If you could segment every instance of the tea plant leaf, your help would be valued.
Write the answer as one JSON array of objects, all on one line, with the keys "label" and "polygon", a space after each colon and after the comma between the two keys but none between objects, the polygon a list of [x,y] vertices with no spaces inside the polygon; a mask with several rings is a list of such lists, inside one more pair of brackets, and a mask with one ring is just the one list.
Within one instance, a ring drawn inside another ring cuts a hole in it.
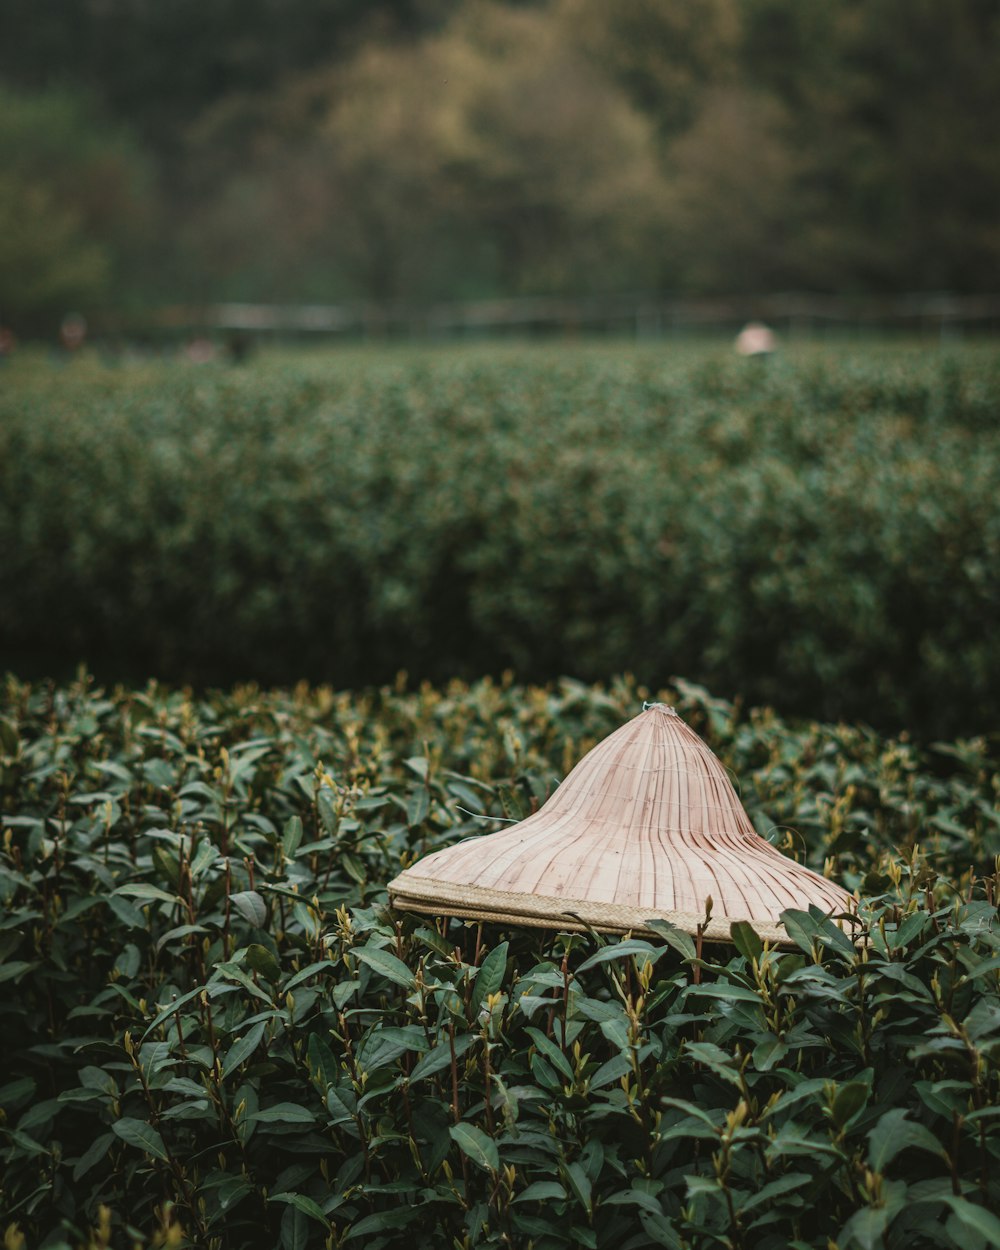
[{"label": "tea plant leaf", "polygon": [[161,1025],[183,1007],[200,996],[204,991],[205,987],[199,986],[194,989],[182,995],[160,1011],[141,1036],[140,1041],[143,1041]]},{"label": "tea plant leaf", "polygon": [[289,1192],[268,1195],[268,1202],[288,1204],[328,1229],[330,1225],[329,1219],[315,1201],[302,1194]]},{"label": "tea plant leaf", "polygon": [[465,1122],[449,1127],[449,1134],[467,1156],[479,1166],[493,1173],[499,1171],[499,1158],[496,1143],[481,1130],[474,1126]]},{"label": "tea plant leaf", "polygon": [[509,942],[502,942],[490,952],[483,961],[475,980],[470,1001],[470,1009],[473,1015],[477,1015],[481,1006],[490,995],[498,991],[502,983],[508,955]]},{"label": "tea plant leaf", "polygon": [[266,1028],[265,1022],[260,1022],[251,1027],[242,1038],[238,1038],[228,1051],[224,1060],[222,1072],[224,1077],[229,1075],[254,1053],[263,1038]]},{"label": "tea plant leaf", "polygon": [[839,1129],[845,1126],[867,1103],[870,1092],[868,1084],[861,1081],[847,1083],[839,1088],[835,1096],[831,1110],[831,1117]]},{"label": "tea plant leaf", "polygon": [[526,1032],[539,1052],[569,1081],[573,1081],[573,1071],[566,1057],[557,1045],[548,1038],[538,1028],[528,1027]]},{"label": "tea plant leaf", "polygon": [[592,1213],[593,1208],[592,1195],[592,1183],[578,1162],[572,1162],[567,1165],[565,1170],[570,1189],[587,1212],[589,1217]]},{"label": "tea plant leaf", "polygon": [[962,1226],[972,1234],[983,1238],[989,1247],[1000,1247],[1000,1219],[992,1212],[961,1197],[948,1194],[944,1199]]},{"label": "tea plant leaf", "polygon": [[314,1122],[315,1117],[309,1109],[298,1104],[287,1102],[281,1102],[257,1111],[247,1118],[258,1123],[302,1124]]},{"label": "tea plant leaf", "polygon": [[514,1198],[514,1202],[561,1200],[566,1199],[566,1191],[563,1185],[557,1182],[547,1181],[538,1181],[530,1184]]},{"label": "tea plant leaf", "polygon": [[628,939],[609,945],[594,953],[579,966],[578,972],[582,973],[599,964],[630,956],[635,956],[639,964],[654,962],[662,956],[665,951],[652,947],[648,942],[638,939]]},{"label": "tea plant leaf", "polygon": [[868,1134],[869,1146],[868,1161],[873,1171],[880,1172],[904,1149],[918,1148],[944,1158],[948,1158],[940,1142],[923,1125],[906,1118],[908,1114],[906,1108],[894,1108],[881,1116],[877,1124]]},{"label": "tea plant leaf", "polygon": [[257,928],[264,928],[267,918],[267,909],[265,901],[255,889],[233,893],[230,897],[230,901],[237,911],[248,923]]},{"label": "tea plant leaf", "polygon": [[730,929],[732,940],[738,951],[750,962],[760,957],[763,952],[763,943],[751,924],[745,921],[737,921],[732,924]]},{"label": "tea plant leaf", "polygon": [[359,961],[369,966],[381,976],[406,989],[413,989],[416,983],[413,973],[399,958],[384,950],[367,946],[354,952]]},{"label": "tea plant leaf", "polygon": [[169,1158],[161,1134],[149,1124],[144,1121],[132,1118],[123,1118],[112,1123],[112,1132],[128,1144],[141,1150],[157,1159],[166,1162]]},{"label": "tea plant leaf", "polygon": [[149,883],[130,883],[119,887],[114,891],[115,895],[135,898],[140,900],[165,902],[174,905],[180,901],[178,897],[170,894],[160,888]]},{"label": "tea plant leaf", "polygon": [[105,1133],[97,1136],[88,1148],[75,1163],[72,1174],[74,1181],[78,1181],[106,1157],[115,1139],[115,1133]]},{"label": "tea plant leaf", "polygon": [[696,950],[693,940],[689,935],[668,922],[660,919],[645,920],[645,925],[659,936],[685,959],[694,959],[696,955]]},{"label": "tea plant leaf", "polygon": [[281,977],[281,968],[271,951],[260,943],[252,943],[247,947],[246,956],[246,962],[253,971],[263,976],[274,985]]},{"label": "tea plant leaf", "polygon": [[[452,1044],[447,1040],[438,1043],[417,1062],[410,1074],[409,1081],[413,1082],[423,1079],[450,1066],[452,1053]],[[454,1039],[454,1051],[456,1058],[463,1056],[471,1047],[476,1039],[473,1035],[468,1034]]]},{"label": "tea plant leaf", "polygon": [[291,816],[285,824],[282,840],[282,846],[285,856],[291,859],[294,858],[303,837],[303,825],[299,816]]}]

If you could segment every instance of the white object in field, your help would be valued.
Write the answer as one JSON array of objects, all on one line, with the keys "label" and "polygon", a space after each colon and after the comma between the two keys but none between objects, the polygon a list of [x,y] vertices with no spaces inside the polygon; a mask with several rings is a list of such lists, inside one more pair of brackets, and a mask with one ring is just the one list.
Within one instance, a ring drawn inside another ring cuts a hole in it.
[{"label": "white object in field", "polygon": [[776,350],[777,344],[776,336],[771,329],[761,322],[754,321],[747,324],[739,333],[735,341],[735,348],[738,354],[745,356],[755,356],[771,354]]},{"label": "white object in field", "polygon": [[[534,927],[579,930],[588,926],[608,932],[648,931],[647,921],[661,918],[694,935],[700,928],[707,938],[729,940],[732,922],[749,921],[761,937],[777,943],[789,940],[779,917],[786,908],[805,910],[813,904],[832,917],[855,909],[854,899],[845,889],[781,854],[756,832],[718,758],[670,706],[654,703],[591,749],[534,815],[501,831],[469,839],[425,856],[389,883],[390,901],[399,909]],[[710,921],[704,925],[708,897],[713,901]]]}]

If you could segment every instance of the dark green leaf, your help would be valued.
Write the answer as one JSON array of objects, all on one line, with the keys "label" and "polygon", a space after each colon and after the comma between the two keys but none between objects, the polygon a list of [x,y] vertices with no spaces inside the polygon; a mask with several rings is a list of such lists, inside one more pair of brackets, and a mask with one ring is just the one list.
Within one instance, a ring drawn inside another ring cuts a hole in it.
[{"label": "dark green leaf", "polygon": [[265,901],[255,889],[234,893],[230,897],[231,904],[248,923],[257,928],[264,928],[267,918],[267,909]]},{"label": "dark green leaf", "polygon": [[356,957],[386,979],[407,989],[415,988],[414,974],[399,958],[384,950],[372,946],[355,950]]},{"label": "dark green leaf", "polygon": [[273,984],[279,980],[281,975],[280,965],[270,950],[261,944],[254,943],[247,946],[246,957],[247,966]]},{"label": "dark green leaf", "polygon": [[509,942],[502,942],[489,953],[483,961],[475,980],[470,1003],[471,1011],[475,1015],[489,996],[497,992],[502,984],[509,947]]},{"label": "dark green leaf", "polygon": [[113,1133],[130,1145],[162,1161],[167,1161],[168,1157],[164,1143],[160,1133],[145,1121],[131,1118],[115,1120],[112,1126]]},{"label": "dark green leaf", "polygon": [[499,1158],[496,1143],[481,1130],[473,1125],[464,1122],[449,1127],[449,1134],[467,1156],[479,1166],[493,1173],[499,1171]]}]

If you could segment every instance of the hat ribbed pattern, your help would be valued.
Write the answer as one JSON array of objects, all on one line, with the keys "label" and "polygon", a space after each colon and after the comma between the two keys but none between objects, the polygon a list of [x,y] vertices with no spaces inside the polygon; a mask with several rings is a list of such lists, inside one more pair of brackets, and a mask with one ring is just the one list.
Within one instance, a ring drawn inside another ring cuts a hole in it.
[{"label": "hat ribbed pattern", "polygon": [[582,759],[537,813],[505,830],[469,839],[428,855],[389,884],[392,902],[405,909],[511,920],[517,923],[561,925],[568,917],[608,930],[641,929],[643,919],[665,918],[690,931],[704,919],[707,897],[714,904],[709,936],[727,936],[730,922],[748,919],[765,936],[777,936],[780,911],[817,905],[826,912],[844,912],[854,902],[847,891],[782,855],[756,833],[721,763],[701,739],[672,709],[657,703],[614,731]]}]

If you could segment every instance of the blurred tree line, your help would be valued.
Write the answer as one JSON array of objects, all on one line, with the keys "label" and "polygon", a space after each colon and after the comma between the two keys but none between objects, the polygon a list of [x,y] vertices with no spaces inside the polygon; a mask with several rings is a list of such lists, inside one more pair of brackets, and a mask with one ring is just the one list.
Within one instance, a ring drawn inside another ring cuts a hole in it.
[{"label": "blurred tree line", "polygon": [[166,301],[235,299],[312,301],[462,298],[505,294],[641,290],[702,293],[805,289],[840,292],[996,289],[1000,252],[1000,4],[995,0],[543,0],[515,3],[495,0],[118,0],[5,0],[5,38],[0,44],[0,318],[30,333],[72,305],[138,308]]}]

